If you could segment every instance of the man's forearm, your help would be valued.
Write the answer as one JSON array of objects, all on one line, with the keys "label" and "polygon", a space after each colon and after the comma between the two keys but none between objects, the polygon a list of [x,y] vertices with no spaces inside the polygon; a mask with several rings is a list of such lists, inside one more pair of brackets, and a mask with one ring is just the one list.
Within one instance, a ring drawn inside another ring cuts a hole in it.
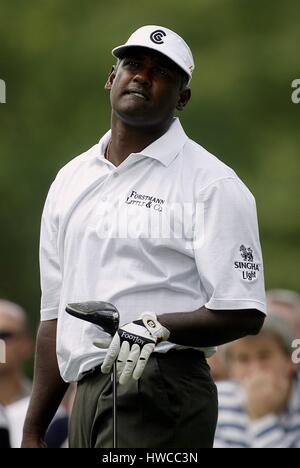
[{"label": "man's forearm", "polygon": [[23,446],[30,446],[32,441],[38,442],[42,440],[49,425],[68,387],[61,377],[59,372],[56,353],[56,338],[57,320],[41,322],[37,337],[34,383],[29,407],[24,425],[23,436]]},{"label": "man's forearm", "polygon": [[264,314],[254,309],[238,310],[233,311],[229,310],[224,311],[220,310],[210,310],[203,307],[200,309],[192,312],[164,314],[158,316],[158,321],[170,331],[170,336],[169,341],[178,344],[187,346],[202,347],[217,346],[243,337],[249,335],[254,335],[258,333],[264,321]]}]

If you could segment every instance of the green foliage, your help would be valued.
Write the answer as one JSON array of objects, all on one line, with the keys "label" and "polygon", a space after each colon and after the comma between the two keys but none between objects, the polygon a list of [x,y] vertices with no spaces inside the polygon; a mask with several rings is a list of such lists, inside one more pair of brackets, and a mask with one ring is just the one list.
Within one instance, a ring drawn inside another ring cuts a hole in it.
[{"label": "green foliage", "polygon": [[300,107],[291,103],[291,81],[300,77],[299,56],[300,30],[299,26],[300,6],[298,1],[244,0],[153,0],[148,4],[139,1],[59,0],[1,0],[0,52],[0,77],[7,83],[7,104],[0,104],[0,158],[1,268],[0,295],[23,304],[31,314],[33,326],[37,322],[39,314],[38,242],[41,211],[48,188],[58,169],[70,159],[94,144],[109,126],[110,114],[109,98],[104,89],[105,80],[113,62],[110,51],[113,46],[123,43],[131,31],[144,24],[166,25],[184,36],[192,48],[197,66],[192,83],[193,99],[181,118],[189,135],[234,168],[256,196],[265,261],[267,287],[285,287],[299,290],[300,234],[299,197],[300,166],[299,161],[299,129]]}]

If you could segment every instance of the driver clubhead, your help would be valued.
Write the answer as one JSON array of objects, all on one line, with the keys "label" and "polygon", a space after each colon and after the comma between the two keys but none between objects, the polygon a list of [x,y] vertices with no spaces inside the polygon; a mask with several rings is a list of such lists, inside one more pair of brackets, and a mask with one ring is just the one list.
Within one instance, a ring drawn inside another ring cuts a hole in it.
[{"label": "driver clubhead", "polygon": [[66,312],[73,316],[78,318],[89,322],[94,324],[98,326],[105,332],[113,336],[119,328],[119,313],[115,306],[110,303],[106,302],[98,301],[86,301],[88,302],[75,303],[71,303],[66,305]]}]

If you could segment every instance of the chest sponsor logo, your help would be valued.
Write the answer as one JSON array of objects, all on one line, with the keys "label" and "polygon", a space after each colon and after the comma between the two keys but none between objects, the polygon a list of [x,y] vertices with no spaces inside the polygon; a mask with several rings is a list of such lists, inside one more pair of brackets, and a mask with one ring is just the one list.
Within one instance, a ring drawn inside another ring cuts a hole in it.
[{"label": "chest sponsor logo", "polygon": [[155,211],[162,212],[163,211],[163,207],[165,204],[165,200],[155,196],[138,193],[138,192],[134,190],[133,189],[128,197],[127,196],[126,204],[131,205],[139,206],[144,208],[146,209],[150,209]]},{"label": "chest sponsor logo", "polygon": [[254,259],[253,250],[251,247],[246,247],[243,245],[241,245],[239,251],[240,249],[240,254],[242,258],[242,261],[235,261],[234,264],[235,268],[241,271],[241,275],[243,280],[251,281],[257,278],[260,271],[261,265],[260,263],[256,263]]}]

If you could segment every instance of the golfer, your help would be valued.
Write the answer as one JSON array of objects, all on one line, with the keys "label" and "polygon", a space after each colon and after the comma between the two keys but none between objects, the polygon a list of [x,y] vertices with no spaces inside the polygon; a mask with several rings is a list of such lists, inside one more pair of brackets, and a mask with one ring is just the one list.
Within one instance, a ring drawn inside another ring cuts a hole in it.
[{"label": "golfer", "polygon": [[[42,296],[40,328],[38,332],[34,388],[24,430],[23,447],[43,447],[44,434],[70,382],[79,382],[70,427],[70,447],[108,448],[112,446],[112,386],[110,374],[113,363],[117,360],[118,392],[118,447],[123,448],[199,448],[213,446],[217,415],[217,392],[205,359],[214,353],[217,345],[259,332],[265,318],[265,298],[262,259],[254,198],[235,172],[186,135],[175,112],[185,109],[191,97],[190,85],[194,68],[192,52],[183,39],[173,31],[161,26],[143,26],[132,34],[126,43],[113,49],[116,60],[105,85],[111,104],[111,128],[96,145],[64,166],[52,184],[45,205],[42,220],[40,252]],[[112,339],[94,325],[74,318],[65,312],[66,304],[86,301],[108,301],[120,311],[120,328]]]}]

